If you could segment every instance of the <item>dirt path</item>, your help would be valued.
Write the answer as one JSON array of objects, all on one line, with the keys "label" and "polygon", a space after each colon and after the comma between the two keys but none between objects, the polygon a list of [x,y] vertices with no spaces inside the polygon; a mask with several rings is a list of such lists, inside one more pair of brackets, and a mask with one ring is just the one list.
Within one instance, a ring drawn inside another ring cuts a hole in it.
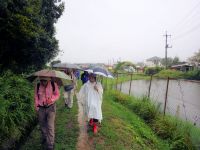
[{"label": "dirt path", "polygon": [[90,139],[88,138],[87,127],[87,123],[83,114],[83,107],[78,98],[77,93],[76,95],[78,103],[79,112],[78,115],[78,119],[80,131],[78,139],[77,148],[77,150],[90,150],[94,149],[92,148],[93,142],[91,141],[93,141],[90,137]]}]

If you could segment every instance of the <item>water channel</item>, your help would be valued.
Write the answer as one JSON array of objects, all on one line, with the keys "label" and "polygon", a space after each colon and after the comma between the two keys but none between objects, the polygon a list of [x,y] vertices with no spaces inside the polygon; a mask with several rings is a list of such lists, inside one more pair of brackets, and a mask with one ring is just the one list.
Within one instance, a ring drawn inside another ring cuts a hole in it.
[{"label": "water channel", "polygon": [[[194,82],[187,80],[169,80],[168,93],[167,98],[166,113],[168,113],[172,115],[176,115],[176,116],[181,118],[184,120],[190,121],[198,126],[200,126],[200,82]],[[167,80],[155,79],[152,80],[152,81],[150,93],[150,98],[155,102],[161,106],[161,111],[163,112],[164,107],[166,90],[167,84]],[[146,80],[133,80],[131,84],[130,96],[131,95],[132,95],[136,97],[147,96],[148,94],[149,89],[150,81]],[[118,85],[118,90],[120,90],[120,88],[123,93],[129,94],[130,82],[131,81],[121,84],[123,85]]]}]

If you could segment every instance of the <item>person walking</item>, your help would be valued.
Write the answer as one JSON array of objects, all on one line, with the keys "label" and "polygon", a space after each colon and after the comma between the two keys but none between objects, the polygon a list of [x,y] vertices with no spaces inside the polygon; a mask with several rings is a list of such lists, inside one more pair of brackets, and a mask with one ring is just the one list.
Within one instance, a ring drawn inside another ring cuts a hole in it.
[{"label": "person walking", "polygon": [[83,84],[78,94],[79,98],[82,102],[84,108],[85,114],[89,122],[89,125],[93,128],[93,132],[96,133],[98,132],[98,126],[100,122],[101,124],[102,116],[102,108],[101,110],[102,101],[103,89],[101,83],[96,81],[96,75],[94,74],[89,74],[89,80],[87,83]]},{"label": "person walking", "polygon": [[35,92],[34,96],[35,104],[35,108],[38,114],[38,118],[41,132],[42,136],[42,145],[48,150],[53,150],[54,148],[54,144],[55,134],[54,130],[55,130],[54,126],[56,111],[56,106],[55,101],[59,99],[60,94],[59,89],[57,83],[52,81],[51,78],[45,77],[39,77],[40,82],[35,86]]},{"label": "person walking", "polygon": [[73,82],[69,85],[65,85],[64,88],[64,92],[65,106],[68,108],[72,108],[73,106],[73,99],[74,95],[77,85],[76,76],[75,78],[74,71],[72,69],[68,69],[64,72],[71,77],[72,81]]},{"label": "person walking", "polygon": [[81,75],[82,84],[84,84],[88,81],[89,77],[89,75],[87,71],[84,71]]}]

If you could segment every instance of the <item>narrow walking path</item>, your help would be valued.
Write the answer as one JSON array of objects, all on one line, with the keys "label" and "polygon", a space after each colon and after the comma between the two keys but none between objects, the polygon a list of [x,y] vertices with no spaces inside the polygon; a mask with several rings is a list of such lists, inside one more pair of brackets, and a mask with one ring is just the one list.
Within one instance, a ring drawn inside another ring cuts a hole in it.
[{"label": "narrow walking path", "polygon": [[84,113],[83,111],[83,107],[80,101],[80,99],[78,99],[77,93],[76,95],[78,104],[79,113],[78,111],[78,115],[79,129],[80,129],[77,145],[77,150],[92,150],[93,145],[92,138],[88,138],[87,127],[87,123],[83,113]]}]

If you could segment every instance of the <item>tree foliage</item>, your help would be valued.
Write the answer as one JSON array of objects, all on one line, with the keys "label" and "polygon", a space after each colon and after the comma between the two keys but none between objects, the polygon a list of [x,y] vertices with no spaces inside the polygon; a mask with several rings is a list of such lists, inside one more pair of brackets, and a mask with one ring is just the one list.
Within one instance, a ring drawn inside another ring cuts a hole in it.
[{"label": "tree foliage", "polygon": [[196,51],[193,56],[189,58],[190,61],[194,63],[200,63],[200,48],[197,53]]},{"label": "tree foliage", "polygon": [[0,69],[3,70],[10,69],[17,73],[25,72],[31,69],[39,69],[57,55],[59,51],[58,46],[58,42],[55,38],[54,33],[55,33],[54,24],[61,15],[64,9],[64,4],[56,5],[53,0],[1,0],[0,5],[0,65]]},{"label": "tree foliage", "polygon": [[122,61],[124,62],[118,62],[118,63],[115,68],[114,71],[116,72],[125,70],[123,69],[130,66],[132,66],[133,68],[137,68],[136,67],[132,62],[126,61]]},{"label": "tree foliage", "polygon": [[[168,57],[167,60],[167,65],[168,67],[173,65],[177,65],[180,61],[179,57],[175,56],[174,58]],[[161,64],[164,66],[166,66],[166,62],[165,58],[162,58],[161,60]]]}]

